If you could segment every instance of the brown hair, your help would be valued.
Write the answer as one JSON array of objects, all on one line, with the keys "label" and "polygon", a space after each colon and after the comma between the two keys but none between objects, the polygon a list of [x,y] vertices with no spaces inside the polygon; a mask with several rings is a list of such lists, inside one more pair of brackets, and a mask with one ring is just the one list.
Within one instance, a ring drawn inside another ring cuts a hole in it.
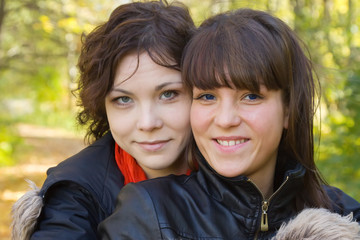
[{"label": "brown hair", "polygon": [[108,21],[94,29],[89,35],[83,37],[83,44],[78,63],[80,75],[77,92],[79,97],[78,105],[82,108],[77,117],[79,124],[88,126],[86,137],[88,141],[99,139],[102,136],[109,130],[109,126],[106,114],[105,105],[105,98],[113,85],[116,68],[119,62],[123,57],[131,52],[135,52],[139,53],[146,51],[154,62],[162,66],[178,70],[180,70],[180,65],[183,49],[190,38],[195,28],[194,24],[188,10],[183,4],[177,3],[173,3],[169,5],[166,1],[151,1],[149,2],[137,2],[121,5],[115,9],[109,17]]},{"label": "brown hair", "polygon": [[327,196],[321,186],[324,182],[314,163],[313,122],[314,113],[317,105],[318,90],[320,86],[318,80],[313,77],[312,65],[310,60],[305,55],[302,49],[301,42],[293,31],[282,21],[265,12],[248,9],[241,9],[217,15],[203,22],[194,36],[187,46],[183,57],[183,78],[188,88],[212,89],[224,86],[232,88],[247,89],[259,93],[260,85],[264,84],[269,90],[282,90],[283,102],[288,109],[289,119],[288,129],[284,131],[279,150],[278,164],[282,165],[290,159],[294,159],[302,164],[306,169],[304,190],[297,195],[297,207],[300,211],[304,206],[319,207],[330,207]]}]

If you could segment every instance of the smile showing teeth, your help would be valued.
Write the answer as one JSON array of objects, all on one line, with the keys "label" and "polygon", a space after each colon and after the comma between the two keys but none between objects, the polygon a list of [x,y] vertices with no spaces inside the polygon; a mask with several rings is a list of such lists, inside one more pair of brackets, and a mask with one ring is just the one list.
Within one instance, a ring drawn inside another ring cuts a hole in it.
[{"label": "smile showing teeth", "polygon": [[216,142],[217,140],[217,143],[223,146],[232,146],[240,144],[245,142],[249,140],[245,139],[239,140],[229,140],[231,141],[223,140],[218,140],[217,138]]}]

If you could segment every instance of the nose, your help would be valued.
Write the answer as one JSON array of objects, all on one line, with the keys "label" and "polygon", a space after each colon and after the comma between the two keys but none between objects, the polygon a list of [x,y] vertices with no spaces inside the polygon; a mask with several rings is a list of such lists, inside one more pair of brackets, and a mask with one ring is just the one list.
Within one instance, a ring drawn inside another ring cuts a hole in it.
[{"label": "nose", "polygon": [[149,105],[145,105],[147,106],[142,106],[139,112],[138,120],[137,124],[137,128],[142,131],[152,131],[152,130],[161,128],[163,126],[163,122],[156,110],[156,107]]},{"label": "nose", "polygon": [[223,103],[218,106],[218,112],[217,110],[215,118],[214,120],[217,125],[223,128],[228,128],[232,127],[237,126],[241,123],[241,119],[240,114],[237,109],[235,105],[231,102],[221,102]]}]

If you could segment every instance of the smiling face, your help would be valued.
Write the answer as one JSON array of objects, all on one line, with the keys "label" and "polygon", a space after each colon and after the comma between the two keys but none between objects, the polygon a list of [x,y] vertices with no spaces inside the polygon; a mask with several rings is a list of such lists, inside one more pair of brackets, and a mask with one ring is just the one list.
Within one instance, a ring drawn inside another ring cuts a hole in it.
[{"label": "smiling face", "polygon": [[190,113],[191,99],[189,94],[185,89],[181,79],[181,72],[161,66],[153,62],[147,53],[142,53],[139,57],[139,66],[134,74],[137,65],[138,57],[135,53],[124,57],[118,66],[114,81],[114,85],[106,97],[105,102],[106,110],[111,132],[115,140],[120,147],[134,157],[138,163],[144,170],[148,178],[156,177],[166,175],[173,173],[177,174],[185,173],[188,167],[183,155],[184,149],[188,142],[191,135],[189,111]]},{"label": "smiling face", "polygon": [[287,118],[285,114],[280,90],[274,91],[269,91],[264,86],[260,86],[260,93],[254,93],[247,90],[239,90],[226,87],[216,88],[212,90],[201,90],[194,87],[193,94],[194,98],[191,109],[191,123],[194,136],[197,144],[201,152],[211,167],[220,174],[226,177],[232,177],[244,175],[253,180],[260,188],[264,181],[271,179],[274,174],[276,159],[281,136],[284,128],[287,128]]}]

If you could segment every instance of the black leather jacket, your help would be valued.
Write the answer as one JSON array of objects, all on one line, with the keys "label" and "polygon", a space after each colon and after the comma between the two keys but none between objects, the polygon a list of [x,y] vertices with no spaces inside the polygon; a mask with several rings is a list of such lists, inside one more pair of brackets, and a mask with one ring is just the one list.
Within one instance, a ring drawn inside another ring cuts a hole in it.
[{"label": "black leather jacket", "polygon": [[112,213],[115,207],[116,198],[120,190],[123,186],[123,177],[117,166],[114,156],[114,149],[115,143],[110,133],[109,133],[77,154],[62,162],[57,166],[48,170],[46,179],[40,191],[44,204],[40,216],[37,221],[37,227],[34,234],[32,235],[31,240],[40,239],[69,239],[73,240],[78,239],[82,239],[86,240],[97,239],[97,226],[101,221]]},{"label": "black leather jacket", "polygon": [[[199,172],[193,173],[189,176],[171,176],[128,185],[124,187],[119,195],[117,208],[113,214],[98,226],[103,239],[131,239],[135,240],[180,239],[226,239],[231,240],[242,239],[268,239],[275,235],[276,231],[282,223],[286,222],[297,214],[294,205],[294,198],[297,190],[303,186],[303,177],[306,170],[299,164],[294,164],[290,166],[282,173],[277,190],[269,199],[265,200],[256,186],[244,176],[233,178],[225,178],[216,174],[205,161],[201,161]],[[360,204],[339,190],[331,187],[327,187],[330,197],[338,206],[333,210],[344,216],[353,211],[355,219],[360,220]],[[266,231],[266,223],[261,230],[261,217],[267,217],[268,222]]]}]

